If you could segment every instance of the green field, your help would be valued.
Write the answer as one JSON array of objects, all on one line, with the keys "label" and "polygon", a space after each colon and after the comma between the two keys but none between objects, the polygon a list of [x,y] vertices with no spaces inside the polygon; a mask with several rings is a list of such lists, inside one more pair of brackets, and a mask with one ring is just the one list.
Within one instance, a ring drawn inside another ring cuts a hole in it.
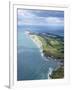
[{"label": "green field", "polygon": [[39,39],[42,43],[43,52],[46,57],[49,57],[47,56],[52,57],[56,59],[64,59],[64,44],[63,40],[60,39],[62,38],[47,36],[49,37],[42,36],[38,36]]}]

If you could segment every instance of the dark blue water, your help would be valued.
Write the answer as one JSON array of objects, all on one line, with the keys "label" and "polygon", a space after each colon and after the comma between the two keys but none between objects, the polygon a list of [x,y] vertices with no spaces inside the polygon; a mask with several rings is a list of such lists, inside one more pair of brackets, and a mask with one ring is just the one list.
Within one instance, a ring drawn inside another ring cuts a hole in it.
[{"label": "dark blue water", "polygon": [[17,38],[18,36],[17,41],[17,80],[35,80],[44,79],[48,79],[49,68],[55,69],[54,68],[58,67],[59,63],[53,60],[47,60],[46,62],[45,58],[42,57],[39,49],[35,43],[23,32],[26,31],[22,28],[18,28],[18,33]]},{"label": "dark blue water", "polygon": [[61,36],[64,36],[64,26],[59,26],[61,27],[57,26],[42,26],[30,25],[27,25],[23,26],[18,26],[19,30],[23,31],[28,30],[32,32],[47,33],[50,33]]}]

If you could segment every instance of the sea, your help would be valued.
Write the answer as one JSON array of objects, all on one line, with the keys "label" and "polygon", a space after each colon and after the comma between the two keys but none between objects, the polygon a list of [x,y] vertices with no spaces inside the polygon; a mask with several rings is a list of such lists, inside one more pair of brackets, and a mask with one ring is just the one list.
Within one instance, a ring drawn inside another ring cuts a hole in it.
[{"label": "sea", "polygon": [[41,54],[40,50],[36,44],[30,39],[30,37],[25,34],[26,29],[27,30],[33,32],[48,33],[56,34],[57,35],[64,36],[64,31],[63,27],[61,28],[59,28],[59,30],[56,28],[52,28],[51,26],[51,28],[43,26],[18,26],[17,29],[17,79],[18,81],[29,80],[39,80],[46,79],[50,79],[49,75],[50,71],[51,69],[51,71],[59,66],[60,63],[52,59],[50,60],[51,59],[46,60],[46,58],[42,57]]}]

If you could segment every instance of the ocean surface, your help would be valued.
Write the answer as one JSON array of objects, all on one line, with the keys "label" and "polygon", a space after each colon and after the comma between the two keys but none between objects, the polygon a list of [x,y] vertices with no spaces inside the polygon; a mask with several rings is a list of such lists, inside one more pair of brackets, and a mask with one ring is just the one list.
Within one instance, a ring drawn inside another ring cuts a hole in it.
[{"label": "ocean surface", "polygon": [[[44,57],[41,56],[40,50],[34,42],[24,33],[26,29],[27,30],[31,30],[31,29],[35,31],[33,32],[37,32],[34,28],[32,29],[33,28],[29,29],[31,28],[18,27],[17,34],[17,79],[18,81],[23,80],[34,80],[45,79],[49,79],[48,74],[49,72],[50,74],[49,69],[53,69],[59,66],[59,62],[52,60],[48,60],[46,61]],[[43,28],[42,30],[42,31],[41,31],[37,29],[39,32],[47,32],[44,28],[45,31],[43,31]],[[63,34],[63,32],[61,32],[62,36]],[[60,34],[60,32],[58,33]]]},{"label": "ocean surface", "polygon": [[28,26],[26,25],[24,26],[18,26],[18,30],[24,31],[27,30],[34,32],[45,33],[50,33],[61,36],[64,36],[64,27],[63,26],[59,27],[55,26],[57,27],[53,26],[54,27],[50,26],[41,26],[29,25]]}]

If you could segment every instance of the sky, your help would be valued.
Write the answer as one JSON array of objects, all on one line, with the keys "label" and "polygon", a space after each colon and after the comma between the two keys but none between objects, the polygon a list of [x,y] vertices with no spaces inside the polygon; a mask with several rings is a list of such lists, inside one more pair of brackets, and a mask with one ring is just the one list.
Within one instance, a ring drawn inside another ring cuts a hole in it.
[{"label": "sky", "polygon": [[35,25],[40,26],[45,26],[58,27],[63,27],[64,25],[64,11],[50,10],[28,10],[22,9],[18,9],[17,12],[17,18],[18,26],[19,26],[23,25],[21,26],[26,25],[34,25],[37,26]]}]

